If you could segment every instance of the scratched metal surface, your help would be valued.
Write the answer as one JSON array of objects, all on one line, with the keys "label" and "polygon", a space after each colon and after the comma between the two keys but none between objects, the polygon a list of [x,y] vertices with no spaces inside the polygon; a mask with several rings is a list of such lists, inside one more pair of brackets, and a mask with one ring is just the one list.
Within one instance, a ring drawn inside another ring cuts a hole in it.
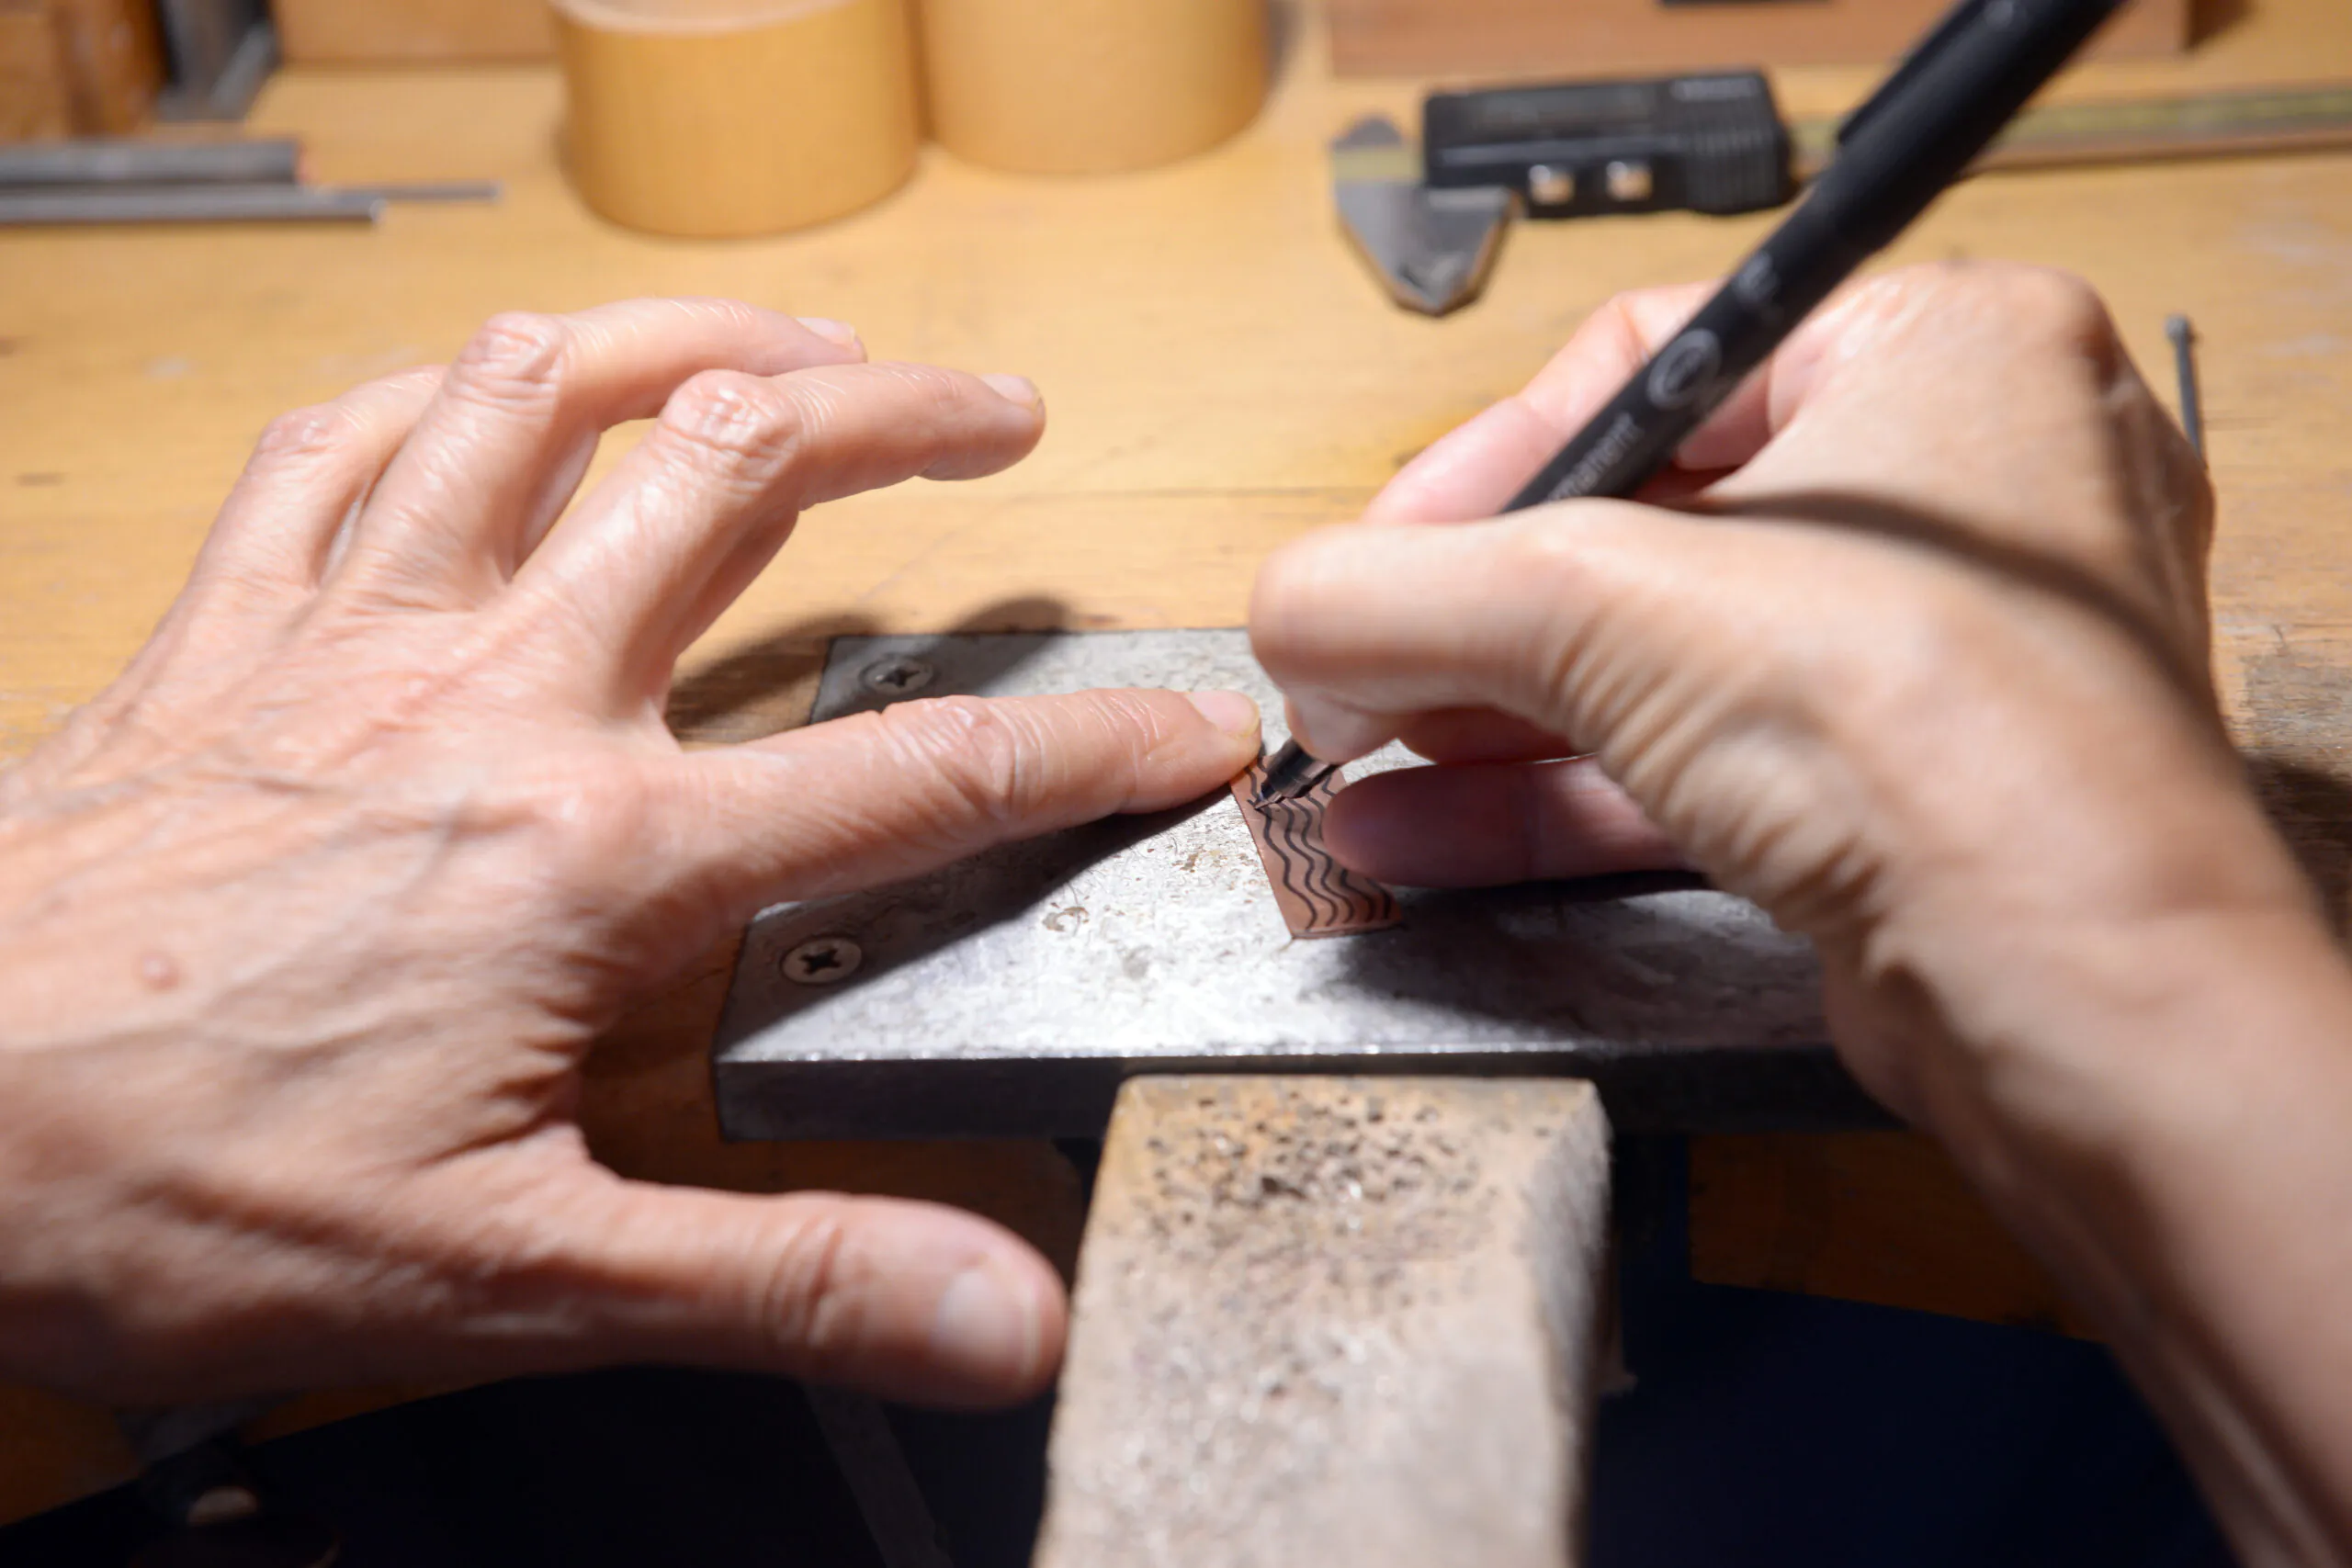
[{"label": "scratched metal surface", "polygon": [[[1744,900],[1683,885],[1548,885],[1475,895],[1401,891],[1404,922],[1367,935],[1299,942],[1287,931],[1235,801],[1222,790],[1192,808],[1091,826],[986,854],[933,874],[878,890],[764,910],[747,932],[714,1046],[718,1106],[728,1135],[746,1138],[1099,1133],[1120,1079],[1136,1071],[1396,1071],[1590,1077],[1599,1082],[1620,1127],[1678,1129],[1859,1124],[1877,1116],[1827,1053],[1812,955]],[[1283,739],[1279,702],[1238,630],[842,638],[833,645],[814,714],[820,720],[944,694],[1035,694],[1107,685],[1229,686],[1252,693],[1267,712],[1270,748]],[[826,937],[856,943],[855,972],[831,985],[803,985],[785,974],[788,954]],[[910,658],[932,671],[918,689],[890,676]],[[1351,772],[1409,763],[1394,750]]]}]

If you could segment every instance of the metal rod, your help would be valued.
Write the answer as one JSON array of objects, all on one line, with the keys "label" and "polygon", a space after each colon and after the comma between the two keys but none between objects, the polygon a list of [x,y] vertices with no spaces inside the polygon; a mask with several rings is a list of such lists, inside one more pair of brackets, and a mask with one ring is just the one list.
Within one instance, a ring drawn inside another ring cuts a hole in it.
[{"label": "metal rod", "polygon": [[[2300,89],[2265,89],[2145,100],[2048,106],[2021,112],[1971,166],[1971,174],[2005,169],[2086,166],[2352,148],[2352,88],[2336,85]],[[1833,117],[1792,121],[1792,169],[1800,182],[1817,176],[1835,152],[1839,119]]]},{"label": "metal rod", "polygon": [[37,195],[47,198],[110,197],[126,199],[175,191],[200,191],[219,202],[233,201],[237,193],[260,193],[256,198],[266,204],[288,199],[282,193],[299,190],[313,200],[332,197],[360,200],[438,204],[496,202],[503,195],[503,186],[497,181],[423,181],[381,183],[355,186],[295,186],[275,183],[119,185],[107,183],[0,187],[0,197]]},{"label": "metal rod", "polygon": [[503,195],[501,182],[487,179],[377,183],[364,186],[333,187],[345,194],[366,193],[388,202],[440,203],[497,202]]},{"label": "metal rod", "polygon": [[2195,331],[2188,316],[2176,313],[2166,319],[2165,331],[2174,350],[2180,416],[2184,431],[2201,462],[2207,458],[2200,394],[2194,354]]},{"label": "metal rod", "polygon": [[346,191],[277,185],[224,186],[192,185],[74,191],[0,191],[0,227],[66,225],[255,221],[375,221],[385,203],[382,195],[363,189]]},{"label": "metal rod", "polygon": [[817,1384],[804,1384],[802,1392],[868,1529],[869,1537],[885,1568],[954,1568],[923,1495],[881,1404],[870,1396]]},{"label": "metal rod", "polygon": [[294,184],[299,177],[300,144],[288,139],[175,142],[138,140],[92,139],[0,147],[0,187],[208,184]]}]

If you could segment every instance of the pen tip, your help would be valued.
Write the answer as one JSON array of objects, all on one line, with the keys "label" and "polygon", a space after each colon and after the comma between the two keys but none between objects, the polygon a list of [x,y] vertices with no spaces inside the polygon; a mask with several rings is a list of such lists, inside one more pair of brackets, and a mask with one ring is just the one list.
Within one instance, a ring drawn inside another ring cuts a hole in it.
[{"label": "pen tip", "polygon": [[1286,742],[1267,764],[1252,797],[1253,806],[1262,807],[1277,801],[1295,799],[1308,792],[1337,770],[1334,765],[1323,763],[1292,741]]}]

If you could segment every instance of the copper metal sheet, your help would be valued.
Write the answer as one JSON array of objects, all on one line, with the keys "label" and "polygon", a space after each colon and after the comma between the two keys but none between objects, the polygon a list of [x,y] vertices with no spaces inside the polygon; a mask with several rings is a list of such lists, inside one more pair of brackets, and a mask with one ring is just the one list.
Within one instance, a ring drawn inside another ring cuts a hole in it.
[{"label": "copper metal sheet", "polygon": [[1263,756],[1230,787],[1268,875],[1275,901],[1293,936],[1303,939],[1345,935],[1385,929],[1401,920],[1398,902],[1385,886],[1343,867],[1327,850],[1321,831],[1324,815],[1341,781],[1335,773],[1298,797],[1256,803],[1254,798],[1263,779],[1267,759]]}]

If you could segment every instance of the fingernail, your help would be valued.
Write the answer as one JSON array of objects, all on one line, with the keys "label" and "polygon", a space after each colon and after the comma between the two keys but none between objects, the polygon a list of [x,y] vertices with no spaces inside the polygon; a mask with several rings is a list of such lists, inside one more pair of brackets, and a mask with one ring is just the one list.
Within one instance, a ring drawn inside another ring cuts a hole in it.
[{"label": "fingernail", "polygon": [[1034,1373],[1042,1349],[1038,1305],[1024,1288],[990,1266],[980,1263],[955,1276],[938,1301],[932,1335],[932,1347],[940,1360],[1007,1385],[1020,1383]]},{"label": "fingernail", "polygon": [[989,374],[979,378],[983,382],[1009,400],[1033,409],[1042,407],[1042,397],[1036,386],[1026,378],[1010,374]]},{"label": "fingernail", "polygon": [[856,329],[845,322],[825,318],[803,317],[798,319],[800,324],[820,336],[843,347],[854,347],[859,345],[859,336]]},{"label": "fingernail", "polygon": [[1253,700],[1240,692],[1228,690],[1210,690],[1186,694],[1187,699],[1200,713],[1223,732],[1238,738],[1257,732],[1261,722],[1259,711]]}]

